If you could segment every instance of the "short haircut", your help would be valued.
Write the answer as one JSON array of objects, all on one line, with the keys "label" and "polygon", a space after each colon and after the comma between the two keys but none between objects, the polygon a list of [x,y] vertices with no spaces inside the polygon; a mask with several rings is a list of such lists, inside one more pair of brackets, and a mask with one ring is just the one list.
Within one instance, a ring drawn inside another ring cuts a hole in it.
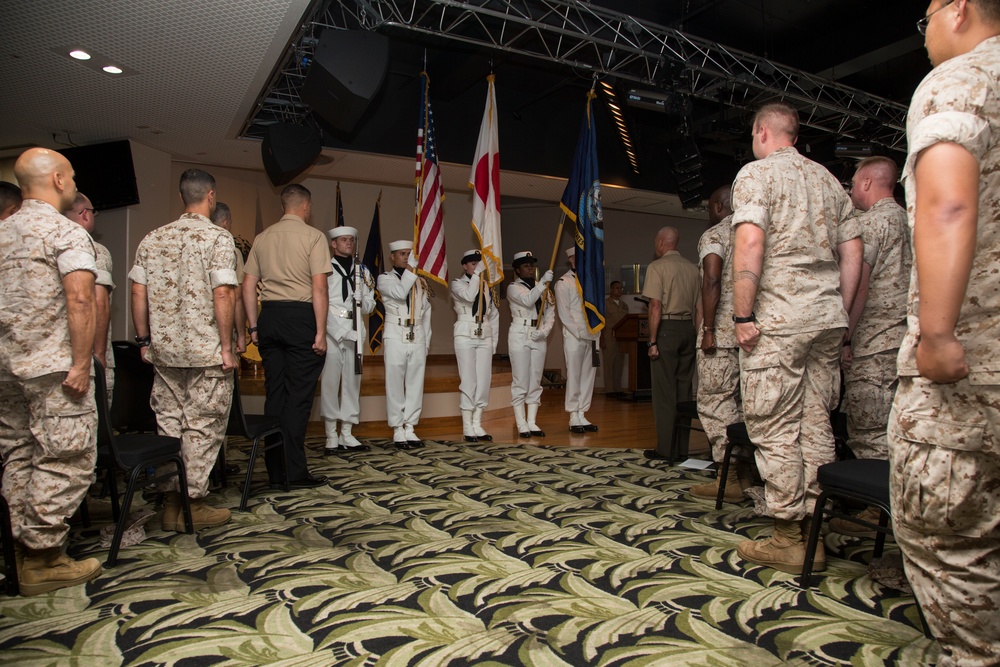
[{"label": "short haircut", "polygon": [[221,226],[224,221],[231,218],[231,212],[230,208],[227,204],[217,201],[215,210],[211,216],[211,221],[215,224]]},{"label": "short haircut", "polygon": [[618,280],[614,280],[616,281],[612,281],[609,286],[609,289],[614,287],[616,285],[622,286],[622,282]]},{"label": "short haircut", "polygon": [[22,193],[20,188],[16,185],[6,181],[0,181],[0,212],[4,211],[11,207],[20,207],[22,200]]},{"label": "short haircut", "polygon": [[75,198],[73,203],[73,207],[78,206],[88,201],[89,201],[89,197],[88,197],[83,193],[78,191]]},{"label": "short haircut", "polygon": [[1000,25],[1000,0],[977,0],[975,4],[982,15],[985,22],[991,25]]},{"label": "short haircut", "polygon": [[283,210],[286,212],[291,209],[299,207],[308,202],[311,202],[311,192],[306,188],[299,184],[290,184],[283,189],[280,196]]},{"label": "short haircut", "polygon": [[216,182],[213,176],[207,172],[199,169],[192,168],[183,172],[180,178],[179,188],[183,203],[187,206],[200,203],[204,201],[210,192],[216,189]]},{"label": "short haircut", "polygon": [[771,131],[785,134],[792,142],[797,138],[799,130],[799,119],[797,110],[786,102],[777,101],[763,105],[756,113],[754,117],[753,127],[755,131],[761,124],[766,124]]},{"label": "short haircut", "polygon": [[874,156],[865,159],[859,162],[856,169],[856,173],[860,173],[863,169],[868,172],[868,176],[882,186],[892,189],[898,179],[898,167],[895,161],[888,157],[884,156]]}]

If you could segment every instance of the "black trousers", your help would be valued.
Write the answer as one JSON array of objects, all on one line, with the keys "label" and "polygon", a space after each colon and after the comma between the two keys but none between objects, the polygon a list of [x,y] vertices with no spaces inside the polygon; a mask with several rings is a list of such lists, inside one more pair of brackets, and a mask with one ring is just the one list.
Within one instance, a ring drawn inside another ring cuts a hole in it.
[{"label": "black trousers", "polygon": [[[676,408],[677,401],[689,401],[692,397],[692,380],[695,366],[696,334],[691,320],[661,320],[658,330],[657,341],[660,357],[650,361],[653,409],[657,438],[656,452],[662,456],[669,456],[675,423],[677,419]],[[681,460],[687,457],[689,432],[684,428],[678,435],[677,452]],[[684,419],[683,424],[689,425],[690,420]]]},{"label": "black trousers", "polygon": [[316,354],[312,348],[317,333],[312,303],[306,302],[264,301],[258,323],[258,345],[265,373],[265,415],[278,417],[286,437],[284,454],[279,448],[266,452],[265,460],[271,483],[281,482],[281,456],[285,457],[288,467],[288,479],[294,482],[309,475],[304,448],[305,435],[318,380],[323,368],[325,357]]}]

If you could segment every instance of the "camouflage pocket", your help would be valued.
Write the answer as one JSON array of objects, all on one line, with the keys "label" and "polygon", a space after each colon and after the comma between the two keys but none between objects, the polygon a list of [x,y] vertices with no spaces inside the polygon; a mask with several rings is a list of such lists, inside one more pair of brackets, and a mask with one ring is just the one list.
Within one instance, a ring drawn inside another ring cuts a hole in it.
[{"label": "camouflage pocket", "polygon": [[989,533],[997,523],[997,497],[982,484],[993,468],[991,458],[983,452],[984,430],[983,425],[922,417],[906,414],[890,421],[889,434],[894,448],[893,457],[895,483],[893,512],[908,526],[932,534],[948,534],[976,537]]},{"label": "camouflage pocket", "polygon": [[751,353],[741,352],[740,359],[741,387],[744,411],[747,415],[764,417],[773,414],[784,396],[787,386],[785,369],[781,367],[780,358],[781,354],[772,340],[762,336],[757,346]]}]

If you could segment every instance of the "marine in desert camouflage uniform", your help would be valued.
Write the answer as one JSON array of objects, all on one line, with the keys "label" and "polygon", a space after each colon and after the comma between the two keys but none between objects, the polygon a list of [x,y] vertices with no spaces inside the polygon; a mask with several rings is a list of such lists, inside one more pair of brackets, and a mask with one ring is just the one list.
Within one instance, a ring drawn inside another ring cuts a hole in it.
[{"label": "marine in desert camouflage uniform", "polygon": [[[738,554],[748,561],[799,574],[804,560],[803,526],[819,492],[816,476],[817,467],[834,460],[834,442],[829,412],[839,401],[839,360],[848,314],[860,277],[862,247],[860,227],[851,216],[852,205],[842,186],[825,168],[801,156],[793,146],[798,134],[798,112],[782,102],[763,106],[753,121],[753,150],[757,160],[741,168],[733,185],[734,260],[734,315],[740,352],[741,390],[748,434],[757,447],[756,460],[765,484],[766,505],[775,519],[774,536],[758,541],[746,540],[738,545]],[[825,554],[817,552],[816,569],[825,568]]]},{"label": "marine in desert camouflage uniform", "polygon": [[71,164],[56,152],[35,148],[20,155],[14,171],[25,192],[21,209],[0,223],[0,279],[5,287],[0,296],[0,453],[4,462],[2,493],[10,506],[13,532],[20,549],[19,578],[21,594],[32,595],[86,582],[100,574],[101,567],[95,558],[75,562],[63,553],[69,529],[67,519],[76,511],[94,478],[97,418],[91,381],[95,310],[94,297],[96,269],[94,244],[86,232],[59,213],[72,205],[76,192]]},{"label": "marine in desert camouflage uniform", "polygon": [[[157,416],[158,427],[162,434],[180,438],[195,529],[219,525],[229,520],[230,511],[207,506],[208,478],[225,437],[233,391],[233,371],[236,365],[233,339],[236,275],[235,245],[231,234],[208,219],[215,207],[215,181],[209,173],[191,168],[181,175],[180,190],[186,211],[176,221],[152,231],[140,242],[131,273],[133,319],[144,359],[153,364],[156,370],[150,404]],[[176,480],[169,480],[162,489],[168,491],[163,516],[163,530],[185,530]]]},{"label": "marine in desert camouflage uniform", "polygon": [[1000,665],[1000,297],[1000,90],[1000,2],[992,0],[933,1],[926,10],[926,47],[934,68],[915,91],[907,119],[908,157],[903,171],[908,216],[913,236],[914,270],[911,274],[907,328],[898,359],[900,381],[889,422],[890,482],[895,536],[904,557],[904,567],[932,632],[942,647],[938,667]]}]

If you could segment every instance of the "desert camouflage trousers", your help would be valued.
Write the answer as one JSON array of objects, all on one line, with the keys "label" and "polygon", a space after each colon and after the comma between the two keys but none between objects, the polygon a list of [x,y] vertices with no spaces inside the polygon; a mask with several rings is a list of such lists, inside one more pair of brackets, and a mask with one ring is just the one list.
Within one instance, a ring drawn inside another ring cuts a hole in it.
[{"label": "desert camouflage trousers", "polygon": [[[188,494],[191,499],[200,499],[208,495],[209,475],[216,461],[219,449],[225,439],[233,391],[233,374],[222,370],[221,366],[201,368],[176,368],[156,366],[150,404],[156,415],[160,434],[180,438],[188,486]],[[178,490],[177,479],[173,478],[159,484],[160,491]],[[156,474],[164,474],[174,464],[166,464]]]},{"label": "desert camouflage trousers", "polygon": [[819,493],[816,477],[818,467],[835,459],[835,453],[830,411],[839,403],[840,357],[844,328],[838,328],[781,336],[762,333],[756,347],[749,353],[741,350],[740,357],[743,409],[749,437],[757,447],[756,462],[765,484],[765,497],[769,513],[776,519],[799,520],[811,513]]},{"label": "desert camouflage trousers", "polygon": [[898,348],[867,356],[854,358],[852,364],[844,373],[846,388],[842,403],[842,411],[847,414],[849,439],[848,443],[855,456],[860,459],[888,459],[887,429],[888,419],[897,385],[896,374],[896,360]]},{"label": "desert camouflage trousers", "polygon": [[56,373],[26,380],[0,382],[0,451],[4,464],[2,492],[10,507],[14,537],[31,550],[62,546],[69,531],[67,520],[74,514],[95,478],[97,416],[92,389],[79,402],[68,398],[60,387],[66,373]]},{"label": "desert camouflage trousers", "polygon": [[968,379],[951,384],[935,384],[920,377],[903,377],[900,381],[889,422],[890,483],[894,534],[904,556],[905,571],[932,632],[943,648],[938,667],[1000,665],[1000,436],[1000,385],[972,385]]},{"label": "desert camouflage trousers", "polygon": [[718,348],[713,354],[707,354],[700,349],[697,350],[697,364],[698,382],[697,399],[699,419],[711,446],[713,460],[718,463],[723,459],[727,443],[726,426],[743,421],[742,403],[740,389],[739,348]]}]

